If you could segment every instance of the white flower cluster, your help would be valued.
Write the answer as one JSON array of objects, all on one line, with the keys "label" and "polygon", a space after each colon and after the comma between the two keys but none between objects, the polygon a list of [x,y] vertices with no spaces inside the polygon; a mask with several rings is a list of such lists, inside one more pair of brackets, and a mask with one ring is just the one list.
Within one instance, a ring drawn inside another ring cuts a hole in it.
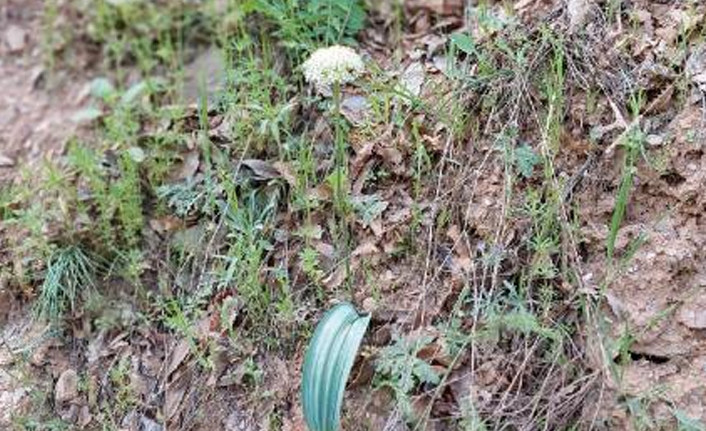
[{"label": "white flower cluster", "polygon": [[352,81],[362,73],[364,69],[364,65],[362,59],[352,48],[336,45],[325,48],[321,48],[315,51],[303,65],[304,74],[307,81],[324,88],[329,88],[333,84],[344,84]]}]

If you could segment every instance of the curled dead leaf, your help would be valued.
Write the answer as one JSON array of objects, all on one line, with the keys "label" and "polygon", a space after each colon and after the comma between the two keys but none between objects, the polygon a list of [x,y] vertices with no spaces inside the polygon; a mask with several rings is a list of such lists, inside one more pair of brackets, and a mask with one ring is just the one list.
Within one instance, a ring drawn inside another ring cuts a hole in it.
[{"label": "curled dead leaf", "polygon": [[257,159],[246,159],[242,161],[242,165],[250,169],[254,175],[254,179],[259,180],[268,180],[272,179],[279,178],[281,175],[280,171],[270,163],[266,161]]},{"label": "curled dead leaf", "polygon": [[298,183],[296,173],[294,168],[290,164],[285,162],[278,161],[271,164],[278,172],[283,179],[292,187],[296,187]]},{"label": "curled dead leaf", "polygon": [[411,13],[415,13],[419,11],[427,11],[441,15],[462,15],[464,6],[463,0],[408,0],[404,2],[406,7]]},{"label": "curled dead leaf", "polygon": [[359,95],[345,96],[341,104],[341,112],[348,121],[355,126],[363,124],[368,116],[369,104],[366,97]]}]

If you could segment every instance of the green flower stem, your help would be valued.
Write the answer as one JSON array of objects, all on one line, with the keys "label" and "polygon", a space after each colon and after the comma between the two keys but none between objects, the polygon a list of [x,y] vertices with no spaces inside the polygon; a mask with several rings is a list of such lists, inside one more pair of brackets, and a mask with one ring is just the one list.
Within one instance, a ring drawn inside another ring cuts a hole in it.
[{"label": "green flower stem", "polygon": [[334,201],[340,216],[344,216],[345,210],[343,184],[346,172],[345,147],[346,146],[342,122],[341,105],[341,91],[340,84],[336,83],[333,87],[333,92],[334,110],[333,114],[334,132],[334,167],[335,171],[334,178]]},{"label": "green flower stem", "polygon": [[[338,219],[339,237],[345,248],[345,255],[349,255],[351,238],[347,222],[348,202],[345,187],[348,176],[346,149],[346,140],[344,124],[345,120],[341,112],[342,95],[340,83],[335,83],[332,88],[333,92],[334,109],[333,114],[334,136],[334,171],[333,176],[334,202],[335,212]],[[346,258],[346,281],[350,281],[350,262]]]}]

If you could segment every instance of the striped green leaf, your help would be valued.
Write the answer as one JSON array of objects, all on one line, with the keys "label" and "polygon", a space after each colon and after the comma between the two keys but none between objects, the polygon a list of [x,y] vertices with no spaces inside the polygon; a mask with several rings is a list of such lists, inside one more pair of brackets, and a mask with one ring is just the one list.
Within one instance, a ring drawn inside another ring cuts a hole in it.
[{"label": "striped green leaf", "polygon": [[307,351],[304,364],[302,382],[302,399],[304,415],[310,431],[338,431],[340,424],[340,414],[345,386],[359,347],[370,320],[370,315],[360,315],[350,303],[343,303],[337,305],[327,312],[317,326]]}]

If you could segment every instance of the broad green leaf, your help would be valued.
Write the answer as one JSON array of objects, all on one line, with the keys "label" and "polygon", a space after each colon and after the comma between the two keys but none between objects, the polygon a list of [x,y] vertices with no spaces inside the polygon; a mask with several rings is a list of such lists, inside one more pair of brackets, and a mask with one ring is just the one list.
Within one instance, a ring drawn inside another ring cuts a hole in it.
[{"label": "broad green leaf", "polygon": [[522,145],[515,150],[515,160],[519,171],[523,177],[528,178],[532,176],[535,166],[542,160],[529,145]]},{"label": "broad green leaf", "polygon": [[146,155],[144,151],[139,147],[134,146],[129,148],[128,147],[127,153],[130,157],[131,159],[137,163],[141,163],[146,159]]},{"label": "broad green leaf", "polygon": [[90,85],[91,95],[102,100],[106,100],[114,94],[115,90],[113,86],[109,80],[105,78],[100,77],[93,80]]},{"label": "broad green leaf", "polygon": [[99,108],[95,107],[87,107],[77,112],[71,117],[72,121],[79,123],[89,122],[94,120],[102,116],[103,112]]},{"label": "broad green leaf", "polygon": [[141,81],[131,86],[122,96],[121,99],[121,103],[124,105],[128,105],[133,103],[138,97],[142,95],[144,91],[148,88],[146,82]]},{"label": "broad green leaf", "polygon": [[370,315],[361,316],[350,303],[342,303],[329,310],[318,324],[308,348],[304,364],[302,382],[302,401],[304,415],[310,431],[338,431],[340,424],[340,413],[346,382],[354,362],[357,352],[370,320]]},{"label": "broad green leaf", "polygon": [[459,33],[455,33],[450,36],[450,39],[455,46],[466,54],[471,55],[476,52],[476,48],[472,38],[468,35]]}]

